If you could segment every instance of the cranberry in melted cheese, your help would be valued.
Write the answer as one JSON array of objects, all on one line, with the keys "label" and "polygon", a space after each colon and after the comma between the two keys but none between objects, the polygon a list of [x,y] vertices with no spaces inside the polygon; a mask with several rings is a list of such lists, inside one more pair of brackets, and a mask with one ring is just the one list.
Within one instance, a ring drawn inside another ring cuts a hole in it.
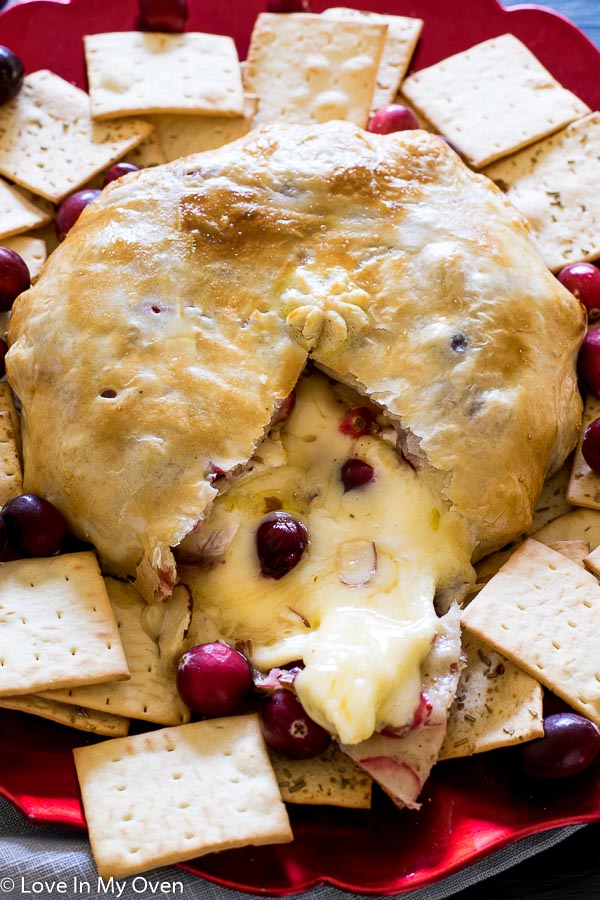
[{"label": "cranberry in melted cheese", "polygon": [[[409,465],[398,457],[393,443],[378,435],[350,436],[338,427],[350,407],[324,376],[314,374],[300,381],[294,411],[260,447],[251,466],[215,502],[212,514],[200,532],[208,539],[224,532],[233,536],[221,558],[204,567],[181,566],[180,578],[192,588],[196,604],[207,614],[227,642],[245,641],[253,664],[263,671],[301,658],[306,666],[294,681],[298,695],[309,715],[348,745],[358,743],[385,726],[399,728],[411,722],[420,701],[421,665],[440,626],[432,601],[437,587],[469,578],[469,546],[459,517],[443,508]],[[309,543],[298,565],[277,581],[262,574],[255,543],[256,528],[265,515],[277,507],[291,514],[307,526]],[[346,461],[359,459],[372,468],[373,478],[348,491],[340,474]]]}]

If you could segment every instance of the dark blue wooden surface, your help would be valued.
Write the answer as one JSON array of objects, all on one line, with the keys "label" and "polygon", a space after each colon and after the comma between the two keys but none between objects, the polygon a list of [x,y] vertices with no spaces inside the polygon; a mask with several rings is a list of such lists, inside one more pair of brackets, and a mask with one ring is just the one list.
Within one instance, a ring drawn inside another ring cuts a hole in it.
[{"label": "dark blue wooden surface", "polygon": [[[543,5],[556,11],[568,18],[580,28],[596,46],[600,47],[600,0],[546,0],[546,2],[535,5]],[[506,6],[524,5],[525,0],[500,0]],[[600,900],[600,898],[594,898],[594,900]]]}]

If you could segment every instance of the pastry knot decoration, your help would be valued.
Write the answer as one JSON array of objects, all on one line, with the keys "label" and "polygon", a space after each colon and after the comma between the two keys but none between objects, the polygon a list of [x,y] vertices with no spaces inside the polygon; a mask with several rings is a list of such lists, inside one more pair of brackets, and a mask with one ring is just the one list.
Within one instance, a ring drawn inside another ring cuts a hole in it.
[{"label": "pastry knot decoration", "polygon": [[25,490],[46,497],[61,510],[75,534],[95,544],[104,572],[133,580],[147,599],[168,594],[178,578],[174,552],[190,534],[199,534],[220,489],[248,465],[310,359],[331,379],[358,391],[387,415],[419,476],[465,525],[474,559],[526,531],[545,476],[558,468],[577,440],[582,411],[574,362],[585,330],[581,305],[548,271],[527,230],[502,193],[489,180],[470,171],[440,138],[419,130],[379,136],[337,120],[320,125],[269,124],[226,146],[139,172],[110,184],[86,209],[46,265],[37,283],[14,303],[9,330],[8,378],[22,404]]},{"label": "pastry knot decoration", "polygon": [[324,279],[320,273],[305,267],[299,267],[295,274],[294,283],[282,294],[282,306],[288,326],[295,341],[306,351],[317,350],[321,356],[333,355],[369,324],[369,318],[364,308],[369,300],[367,292],[354,284],[344,270],[334,268]]}]

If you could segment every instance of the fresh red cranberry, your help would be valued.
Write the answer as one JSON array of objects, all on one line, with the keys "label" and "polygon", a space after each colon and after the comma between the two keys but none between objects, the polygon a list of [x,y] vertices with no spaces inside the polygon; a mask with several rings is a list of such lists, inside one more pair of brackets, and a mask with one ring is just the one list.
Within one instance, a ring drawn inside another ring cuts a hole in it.
[{"label": "fresh red cranberry", "polygon": [[0,338],[0,377],[3,377],[6,373],[5,357],[8,350],[8,346],[6,342],[3,338]]},{"label": "fresh red cranberry", "polygon": [[184,31],[189,13],[187,0],[139,0],[139,9],[140,15],[138,24],[141,30],[156,32],[178,33]]},{"label": "fresh red cranberry", "polygon": [[356,458],[347,460],[341,468],[341,479],[346,492],[355,488],[361,487],[373,480],[374,472],[373,467],[365,461]]},{"label": "fresh red cranberry", "polygon": [[309,0],[267,0],[267,11],[271,13],[304,13],[310,10]]},{"label": "fresh red cranberry", "polygon": [[139,167],[132,163],[121,161],[110,167],[106,173],[103,182],[103,187],[127,174],[134,172],[139,171]]},{"label": "fresh red cranberry", "polygon": [[418,129],[419,125],[418,121],[414,113],[408,107],[397,104],[392,104],[376,111],[370,119],[367,126],[369,132],[381,134],[388,134],[400,131]]},{"label": "fresh red cranberry", "polygon": [[0,246],[0,311],[5,312],[10,310],[16,298],[30,287],[30,275],[28,267],[20,255],[15,251],[9,248]]},{"label": "fresh red cranberry", "polygon": [[308,534],[305,524],[284,511],[275,511],[262,520],[257,530],[256,537],[256,548],[262,574],[278,580],[288,573],[299,563],[308,543]]},{"label": "fresh red cranberry", "polygon": [[253,681],[251,667],[246,657],[226,644],[219,642],[211,642],[194,646],[183,654],[178,666],[177,677],[177,688],[182,699],[187,706],[202,715],[211,717],[229,715],[237,710],[253,687]]},{"label": "fresh red cranberry", "polygon": [[325,751],[331,742],[329,733],[308,716],[295,694],[286,689],[280,689],[273,693],[261,709],[261,722],[263,734],[267,745],[284,756],[295,759],[304,759],[313,757]]},{"label": "fresh red cranberry", "polygon": [[588,331],[580,348],[578,360],[578,369],[579,375],[585,386],[589,391],[600,396],[600,329],[593,329]]},{"label": "fresh red cranberry", "polygon": [[359,407],[347,412],[343,418],[339,426],[339,430],[344,434],[353,437],[358,437],[366,435],[370,430],[373,424],[373,417],[371,411],[365,407]]},{"label": "fresh red cranberry", "polygon": [[558,280],[572,293],[577,297],[587,310],[589,322],[600,318],[600,270],[595,265],[585,262],[577,262],[564,267],[557,275]]},{"label": "fresh red cranberry", "polygon": [[7,103],[15,97],[21,89],[24,77],[24,67],[20,58],[11,50],[4,46],[0,46],[0,105]]},{"label": "fresh red cranberry", "polygon": [[22,494],[8,501],[0,511],[6,530],[7,543],[19,554],[30,557],[45,557],[54,555],[60,551],[67,531],[65,520],[57,508],[47,500],[33,494]]},{"label": "fresh red cranberry", "polygon": [[596,474],[600,474],[600,418],[595,418],[587,427],[583,435],[581,448],[584,459],[588,465]]},{"label": "fresh red cranberry", "polygon": [[58,208],[55,219],[55,230],[58,238],[61,242],[74,225],[87,205],[92,202],[100,195],[101,190],[88,188],[74,193],[65,199]]},{"label": "fresh red cranberry", "polygon": [[523,745],[520,752],[522,768],[527,774],[546,779],[557,779],[569,777],[578,773],[589,766],[600,752],[600,728],[589,720],[573,712],[560,712],[544,718],[544,738]]}]

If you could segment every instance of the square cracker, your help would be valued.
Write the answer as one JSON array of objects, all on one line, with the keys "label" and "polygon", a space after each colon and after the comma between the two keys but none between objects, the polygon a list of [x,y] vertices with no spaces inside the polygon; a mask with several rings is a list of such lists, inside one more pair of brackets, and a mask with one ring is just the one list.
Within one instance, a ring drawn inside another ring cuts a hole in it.
[{"label": "square cracker", "polygon": [[256,98],[246,96],[245,101],[245,116],[231,118],[203,116],[159,115],[150,117],[166,160],[170,161],[199,152],[215,149],[243,136],[250,130],[257,105]]},{"label": "square cracker", "polygon": [[545,481],[540,495],[534,509],[532,522],[527,534],[532,535],[560,516],[572,511],[572,506],[566,501],[566,493],[570,478],[572,463],[572,458],[568,457],[561,469]]},{"label": "square cracker", "polygon": [[160,615],[162,635],[155,640],[144,626],[144,616],[151,611],[147,603],[130,584],[106,577],[104,582],[117,623],[131,677],[128,681],[120,681],[66,688],[44,693],[46,698],[91,709],[166,725],[182,724],[190,721],[190,711],[180,698],[176,685],[177,664],[183,651],[184,635],[189,624],[189,592],[183,585],[177,586],[169,600],[158,603],[154,611]]},{"label": "square cracker", "polygon": [[559,553],[532,539],[528,539],[471,602],[462,615],[462,622],[465,627],[540,681],[582,714],[600,725],[600,662],[596,646],[600,625],[600,586],[594,576]]},{"label": "square cracker", "polygon": [[[17,189],[0,178],[0,240],[41,226],[50,222],[52,217],[48,211],[38,207],[30,201]],[[3,239],[2,245],[7,246]]]},{"label": "square cracker", "polygon": [[596,187],[600,180],[600,113],[596,112],[571,124],[556,134],[486,168],[485,174],[505,190],[508,198],[529,222],[537,245],[548,267],[555,272],[571,262],[595,260],[600,257],[600,193]]},{"label": "square cracker", "polygon": [[284,757],[274,751],[269,751],[271,760],[283,801],[292,803],[311,805],[328,805],[349,808],[369,809],[371,804],[372,779],[366,772],[336,745],[332,743],[327,750],[318,756],[302,760],[295,760]]},{"label": "square cracker", "polygon": [[567,490],[567,499],[571,505],[600,510],[600,476],[589,467],[582,454],[582,438],[586,428],[592,421],[600,416],[600,399],[589,393],[586,398],[581,431],[582,435],[574,455],[570,480]]},{"label": "square cracker", "polygon": [[402,81],[407,71],[424,23],[422,19],[393,15],[385,15],[357,10],[352,8],[334,7],[325,10],[322,15],[327,18],[379,23],[387,25],[388,30],[377,75],[376,85],[372,101],[373,112],[393,102]]},{"label": "square cracker", "polygon": [[160,165],[165,164],[167,161],[156,133],[153,130],[146,138],[123,157],[123,161],[132,163],[143,169]]},{"label": "square cracker", "polygon": [[41,271],[43,265],[47,257],[47,251],[46,242],[42,238],[25,235],[10,237],[2,241],[2,245],[11,249],[18,253],[27,265],[32,283],[35,283]]},{"label": "square cracker", "polygon": [[450,139],[473,166],[479,168],[557,130],[572,121],[590,112],[589,107],[557,82],[525,45],[512,35],[506,34],[484,42],[409,76],[403,83],[402,92],[435,126],[437,130]]},{"label": "square cracker", "polygon": [[600,511],[578,508],[555,519],[536,532],[531,535],[535,539],[547,544],[554,541],[565,540],[573,541],[582,540],[588,541],[592,551],[600,544]]},{"label": "square cracker", "polygon": [[166,112],[227,116],[243,115],[243,92],[240,66],[236,48],[231,37],[193,32],[181,34],[147,33],[135,31],[91,35],[84,38],[85,49],[92,113],[94,120],[139,113],[144,114]]},{"label": "square cracker", "polygon": [[118,737],[127,735],[129,731],[129,719],[107,713],[90,710],[81,707],[61,703],[34,695],[23,695],[19,696],[0,698],[0,708],[20,711],[46,719],[75,729],[110,737]]},{"label": "square cracker", "polygon": [[10,412],[4,409],[0,413],[0,507],[10,500],[23,492],[22,473]]},{"label": "square cracker", "polygon": [[90,116],[90,102],[87,94],[51,72],[42,70],[26,76],[23,87],[15,99],[0,107],[0,172],[20,185],[53,202],[60,202],[63,198],[88,182],[94,175],[108,167],[143,140],[151,132],[151,124],[138,120],[120,120],[116,122],[92,123]]},{"label": "square cracker", "polygon": [[540,682],[467,631],[463,631],[463,650],[466,655],[466,665],[461,674],[455,700],[450,710],[446,735],[440,753],[440,759],[461,757],[543,737],[543,694]]},{"label": "square cracker", "polygon": [[0,564],[0,696],[30,693],[61,686],[128,678],[129,674],[116,623],[95,555],[91,551],[38,559],[22,559]]},{"label": "square cracker", "polygon": [[263,13],[258,16],[252,35],[245,72],[245,84],[248,91],[260,98],[254,124],[272,121],[282,121],[296,123],[320,123],[334,119],[348,120],[362,127],[366,127],[376,84],[377,73],[387,33],[387,26],[379,23],[327,19],[319,15],[299,13],[286,15]]},{"label": "square cracker", "polygon": [[74,754],[93,854],[101,877],[122,877],[159,866],[188,860],[207,853],[243,846],[289,842],[292,838],[289,822],[263,740],[257,715],[249,715],[202,721],[75,749]]}]

